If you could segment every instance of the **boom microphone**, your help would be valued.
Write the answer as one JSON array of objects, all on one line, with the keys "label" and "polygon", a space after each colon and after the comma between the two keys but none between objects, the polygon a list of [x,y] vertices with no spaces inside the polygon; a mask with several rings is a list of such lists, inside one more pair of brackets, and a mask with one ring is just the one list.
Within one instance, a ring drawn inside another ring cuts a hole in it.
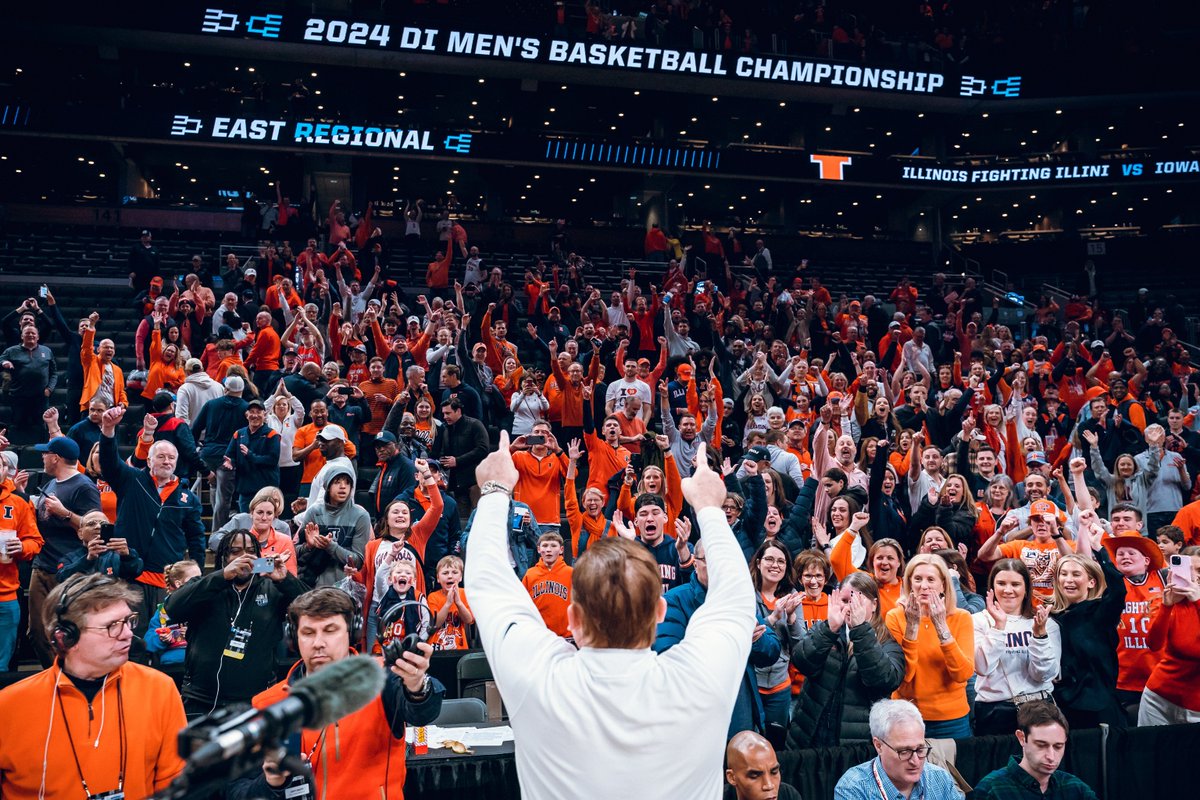
[{"label": "boom microphone", "polygon": [[319,729],[331,724],[363,707],[379,696],[384,687],[386,675],[379,663],[370,656],[360,655],[338,660],[296,683],[287,697],[263,709],[251,709],[223,723],[211,739],[195,750],[187,759],[189,768],[193,770],[207,769],[267,743],[277,742],[301,729]]}]

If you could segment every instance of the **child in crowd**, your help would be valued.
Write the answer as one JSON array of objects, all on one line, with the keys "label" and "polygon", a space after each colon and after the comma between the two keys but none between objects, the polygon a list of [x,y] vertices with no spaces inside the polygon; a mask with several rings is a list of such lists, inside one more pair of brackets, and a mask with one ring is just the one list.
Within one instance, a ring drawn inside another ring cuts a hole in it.
[{"label": "child in crowd", "polygon": [[[406,601],[413,601],[423,607],[425,620],[429,619],[429,608],[425,598],[419,595],[416,589],[418,571],[416,561],[402,558],[392,564],[389,573],[389,587],[379,604],[377,627],[378,631],[378,643],[369,643],[372,648],[390,643],[394,637],[402,637],[412,632],[416,632],[421,626],[422,610],[415,605],[407,607],[399,618],[387,626],[383,625],[383,621],[394,606]],[[377,648],[371,652],[381,652]]]},{"label": "child in crowd", "polygon": [[112,537],[112,526],[102,511],[93,511],[84,515],[77,533],[85,549],[66,557],[59,566],[56,577],[59,584],[74,575],[96,573],[117,577],[126,581],[132,581],[143,572],[143,560],[126,540]]},{"label": "child in crowd", "polygon": [[568,626],[566,609],[570,602],[572,570],[563,559],[564,543],[560,533],[550,531],[539,536],[537,548],[540,558],[525,574],[522,582],[532,598],[548,629],[565,638],[572,637]]},{"label": "child in crowd", "polygon": [[1174,525],[1166,525],[1159,528],[1155,533],[1157,543],[1163,554],[1164,560],[1172,555],[1180,554],[1186,543],[1185,535],[1182,529]]},{"label": "child in crowd", "polygon": [[[183,663],[186,655],[187,642],[186,637],[187,627],[186,623],[172,623],[165,611],[166,597],[163,602],[159,603],[150,622],[148,631],[145,638],[147,651],[157,655],[159,666]],[[176,590],[192,580],[200,578],[202,570],[194,560],[185,560],[167,566],[163,572],[167,590],[167,597]]]},{"label": "child in crowd", "polygon": [[474,615],[470,609],[465,592],[461,585],[464,564],[461,558],[448,554],[437,563],[437,579],[440,588],[427,596],[430,611],[434,616],[432,624],[433,632],[430,641],[435,650],[453,650],[469,648],[466,626],[474,623]]}]

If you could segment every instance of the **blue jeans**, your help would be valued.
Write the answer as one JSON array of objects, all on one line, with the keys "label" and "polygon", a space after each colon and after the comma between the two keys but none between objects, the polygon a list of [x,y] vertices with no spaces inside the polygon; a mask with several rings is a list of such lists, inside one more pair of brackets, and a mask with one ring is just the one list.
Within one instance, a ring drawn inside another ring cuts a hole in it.
[{"label": "blue jeans", "polygon": [[760,699],[763,707],[765,724],[775,723],[785,728],[788,726],[790,716],[792,695],[789,687],[780,691],[769,694],[760,694]]},{"label": "blue jeans", "polygon": [[969,722],[969,715],[965,715],[957,719],[938,721],[925,721],[925,734],[927,738],[950,738],[957,739],[970,738],[972,735]]},{"label": "blue jeans", "polygon": [[7,671],[15,648],[20,619],[20,609],[18,600],[0,602],[0,672]]}]

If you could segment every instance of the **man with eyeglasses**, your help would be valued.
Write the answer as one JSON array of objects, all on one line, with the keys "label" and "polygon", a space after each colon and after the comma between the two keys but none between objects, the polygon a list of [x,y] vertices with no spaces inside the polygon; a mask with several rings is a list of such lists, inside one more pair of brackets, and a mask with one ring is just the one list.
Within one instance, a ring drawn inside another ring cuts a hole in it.
[{"label": "man with eyeglasses", "polygon": [[185,766],[176,749],[176,734],[186,724],[182,704],[170,676],[128,661],[141,595],[110,576],[94,574],[72,578],[55,588],[47,598],[44,625],[58,657],[50,668],[0,691],[0,785],[4,798],[36,798],[99,797],[138,800],[165,788]]},{"label": "man with eyeglasses", "polygon": [[924,721],[915,705],[905,700],[880,700],[871,707],[869,725],[877,758],[849,769],[836,784],[834,795],[835,800],[956,800],[965,797],[951,774],[941,767],[926,762],[931,748],[925,738]]}]

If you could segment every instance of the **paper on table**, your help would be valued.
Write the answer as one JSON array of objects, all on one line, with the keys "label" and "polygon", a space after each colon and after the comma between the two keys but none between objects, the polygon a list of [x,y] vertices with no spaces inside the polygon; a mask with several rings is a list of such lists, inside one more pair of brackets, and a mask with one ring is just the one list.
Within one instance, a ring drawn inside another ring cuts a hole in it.
[{"label": "paper on table", "polygon": [[[453,740],[459,741],[469,747],[482,746],[498,746],[507,741],[513,740],[512,728],[508,726],[502,726],[487,728],[478,728],[466,726],[447,727],[431,726],[426,727],[427,739],[430,749],[437,749],[442,747],[442,741]],[[412,743],[414,735],[414,727],[409,725],[406,729],[406,741]]]}]

